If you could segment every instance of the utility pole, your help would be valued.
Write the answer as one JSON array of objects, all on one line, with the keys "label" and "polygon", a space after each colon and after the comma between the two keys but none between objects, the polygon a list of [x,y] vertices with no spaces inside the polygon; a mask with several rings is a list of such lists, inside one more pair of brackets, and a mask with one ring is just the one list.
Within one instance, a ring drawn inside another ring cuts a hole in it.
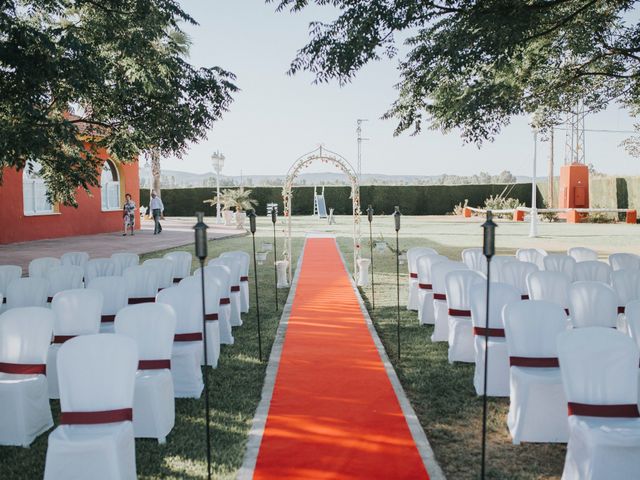
[{"label": "utility pole", "polygon": [[361,185],[362,180],[361,177],[362,169],[361,171],[362,151],[362,141],[370,140],[367,138],[362,138],[362,123],[368,121],[367,119],[357,119],[357,131],[356,129],[357,137],[357,169],[358,181]]},{"label": "utility pole", "polygon": [[548,208],[554,208],[555,203],[554,200],[554,129],[552,126],[550,133],[550,150],[548,168]]}]

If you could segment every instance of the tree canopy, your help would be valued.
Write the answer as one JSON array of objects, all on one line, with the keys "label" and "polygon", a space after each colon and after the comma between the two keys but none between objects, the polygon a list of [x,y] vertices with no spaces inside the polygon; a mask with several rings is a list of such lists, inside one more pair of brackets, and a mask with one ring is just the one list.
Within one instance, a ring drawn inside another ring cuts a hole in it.
[{"label": "tree canopy", "polygon": [[[444,131],[459,127],[465,140],[478,143],[491,139],[516,115],[537,113],[536,121],[542,129],[561,122],[566,113],[574,111],[578,102],[583,102],[586,111],[599,111],[612,102],[618,102],[637,114],[640,104],[640,28],[634,0],[266,0],[278,4],[278,9],[302,10],[311,3],[335,7],[341,12],[335,21],[327,23],[315,22],[310,25],[310,40],[297,54],[290,67],[291,75],[302,70],[312,72],[317,82],[336,80],[342,83],[349,82],[366,63],[386,57],[399,57],[398,97],[383,117],[397,119],[396,134],[408,130],[418,133],[423,126]],[[397,42],[398,36],[404,39],[402,47]]]},{"label": "tree canopy", "polygon": [[[51,200],[74,204],[76,188],[98,185],[99,163],[96,153],[98,148],[105,147],[112,157],[124,162],[130,161],[142,152],[156,149],[163,155],[182,155],[189,142],[203,138],[210,127],[227,109],[236,90],[233,74],[219,67],[197,68],[189,64],[187,57],[188,41],[180,25],[197,23],[173,0],[5,0],[0,7],[0,176],[4,167],[22,169],[37,161],[42,167],[40,173],[49,188]],[[85,143],[89,140],[93,147],[87,151]]]}]

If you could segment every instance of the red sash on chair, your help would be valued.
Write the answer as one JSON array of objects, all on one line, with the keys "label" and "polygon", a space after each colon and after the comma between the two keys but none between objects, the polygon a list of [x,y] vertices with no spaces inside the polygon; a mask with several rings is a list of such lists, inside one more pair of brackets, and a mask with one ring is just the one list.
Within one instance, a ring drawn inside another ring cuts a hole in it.
[{"label": "red sash on chair", "polygon": [[147,303],[151,303],[155,302],[155,297],[133,297],[128,299],[128,304],[132,305],[133,304]]},{"label": "red sash on chair", "polygon": [[521,300],[529,300],[529,295],[525,294],[522,294],[521,296]]},{"label": "red sash on chair", "polygon": [[625,306],[618,306],[617,310],[618,314],[624,314],[625,312]]},{"label": "red sash on chair", "polygon": [[227,305],[231,303],[230,298],[226,297],[222,298],[220,298],[220,300],[219,304],[222,305]]},{"label": "red sash on chair", "polygon": [[138,364],[138,369],[141,370],[171,369],[171,364],[169,359],[160,359],[158,360],[140,360]]},{"label": "red sash on chair", "polygon": [[473,327],[473,331],[474,335],[481,336],[485,336],[501,338],[505,337],[505,330],[502,328],[491,328],[477,327]]},{"label": "red sash on chair", "polygon": [[415,279],[419,278],[418,277],[418,274],[416,273],[410,273],[410,278]]},{"label": "red sash on chair", "polygon": [[640,413],[637,404],[623,404],[607,405],[585,404],[572,402],[568,402],[568,416],[575,415],[599,417],[614,418],[640,418]]},{"label": "red sash on chair", "polygon": [[425,284],[419,283],[419,288],[421,289],[428,290],[432,290],[432,284]]},{"label": "red sash on chair", "polygon": [[203,338],[202,332],[195,332],[193,333],[185,333],[175,334],[174,337],[174,342],[184,342],[201,341]]},{"label": "red sash on chair", "polygon": [[184,279],[181,277],[175,277],[177,278],[173,278],[173,283],[178,283],[182,280]]},{"label": "red sash on chair", "polygon": [[537,368],[550,368],[559,367],[559,361],[557,357],[525,357],[514,356],[510,357],[509,356],[510,366],[532,367]]},{"label": "red sash on chair", "polygon": [[61,412],[60,417],[60,424],[67,425],[88,425],[97,424],[116,423],[124,421],[132,421],[132,408],[125,408],[121,409],[117,409],[104,411],[82,412]]},{"label": "red sash on chair", "polygon": [[235,286],[231,286],[231,292],[240,292],[240,286],[238,285],[233,285]]},{"label": "red sash on chair", "polygon": [[249,281],[249,277],[247,276],[241,276],[240,281],[243,282],[247,282]]},{"label": "red sash on chair", "polygon": [[53,297],[47,297],[47,303],[51,303],[53,299]]},{"label": "red sash on chair", "polygon": [[0,362],[0,373],[19,374],[41,374],[46,375],[46,364],[24,364],[6,363]]},{"label": "red sash on chair", "polygon": [[104,323],[114,322],[115,320],[115,316],[117,315],[101,315],[101,322]]},{"label": "red sash on chair", "polygon": [[434,293],[433,297],[435,301],[436,300],[446,301],[446,294],[436,293]]},{"label": "red sash on chair", "polygon": [[77,336],[75,335],[54,335],[52,343],[55,344],[61,344]]},{"label": "red sash on chair", "polygon": [[206,314],[205,316],[205,320],[209,321],[213,321],[218,320],[218,314],[216,313],[212,313],[210,314]]},{"label": "red sash on chair", "polygon": [[471,311],[469,310],[464,310],[448,308],[448,315],[456,317],[463,317],[470,318],[471,316]]}]

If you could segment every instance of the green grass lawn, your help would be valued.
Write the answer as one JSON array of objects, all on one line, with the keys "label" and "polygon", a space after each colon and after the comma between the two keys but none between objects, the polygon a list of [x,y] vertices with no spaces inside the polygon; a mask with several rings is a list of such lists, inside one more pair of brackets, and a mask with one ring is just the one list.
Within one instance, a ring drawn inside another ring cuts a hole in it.
[{"label": "green grass lawn", "polygon": [[[419,326],[416,313],[406,311],[407,266],[402,266],[402,361],[396,360],[395,258],[390,249],[375,257],[376,285],[376,310],[370,308],[371,291],[369,287],[361,290],[382,341],[433,448],[437,459],[449,479],[470,479],[479,477],[481,418],[482,400],[475,395],[472,384],[473,364],[448,364],[446,343],[430,343],[431,327]],[[211,392],[212,455],[215,477],[221,479],[233,478],[242,462],[247,437],[264,382],[266,362],[258,362],[256,314],[253,277],[251,277],[251,309],[242,327],[234,328],[235,345],[223,346],[218,369],[208,369]],[[136,439],[137,470],[139,478],[201,479],[206,476],[204,400],[176,399],[176,423],[164,446],[150,439]],[[560,478],[565,452],[564,445],[511,444],[506,427],[508,399],[490,399],[489,404],[489,433],[488,466],[489,478],[507,479]],[[539,239],[528,238],[528,225],[501,222],[497,232],[498,253],[511,254],[517,247],[539,247],[558,252],[575,245],[591,246],[603,254],[615,251],[637,252],[638,227],[629,225],[583,225],[541,224]],[[481,246],[481,231],[477,219],[465,221],[450,217],[403,217],[401,250],[420,245],[430,246],[453,259],[459,259],[462,248]],[[48,434],[43,434],[27,449],[16,447],[0,447],[0,479],[38,479],[43,475]],[[258,269],[261,298],[260,302],[264,359],[268,359],[281,313],[275,310],[273,257],[270,253],[267,263]],[[335,233],[348,265],[352,263],[351,217],[337,217],[337,225],[331,226],[308,217],[293,217],[293,260],[295,264],[307,232],[314,230]],[[210,258],[228,250],[251,250],[251,236],[210,242]],[[392,218],[376,216],[373,235],[395,245]],[[265,232],[265,237],[255,237],[258,249],[263,241],[271,241],[271,223],[261,216],[258,220],[259,232]],[[368,225],[365,218],[363,226],[362,255],[368,256]],[[283,306],[288,290],[279,290],[279,305]],[[170,249],[143,256],[142,260],[163,255]],[[279,224],[279,253],[283,251],[282,228]],[[52,401],[55,422],[59,411],[58,401]]]}]

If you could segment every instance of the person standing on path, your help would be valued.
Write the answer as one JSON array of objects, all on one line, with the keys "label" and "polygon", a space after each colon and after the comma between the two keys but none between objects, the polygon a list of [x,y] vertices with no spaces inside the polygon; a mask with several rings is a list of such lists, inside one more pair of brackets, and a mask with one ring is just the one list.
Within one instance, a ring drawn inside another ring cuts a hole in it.
[{"label": "person standing on path", "polygon": [[127,232],[130,228],[130,234],[134,236],[135,218],[135,213],[136,205],[129,193],[125,193],[125,198],[126,200],[123,207],[123,215],[124,231],[122,235],[127,236]]},{"label": "person standing on path", "polygon": [[164,207],[160,197],[157,196],[155,192],[151,192],[151,199],[149,207],[152,213],[154,221],[154,235],[161,233],[162,227],[160,223],[160,219],[164,211]]}]

